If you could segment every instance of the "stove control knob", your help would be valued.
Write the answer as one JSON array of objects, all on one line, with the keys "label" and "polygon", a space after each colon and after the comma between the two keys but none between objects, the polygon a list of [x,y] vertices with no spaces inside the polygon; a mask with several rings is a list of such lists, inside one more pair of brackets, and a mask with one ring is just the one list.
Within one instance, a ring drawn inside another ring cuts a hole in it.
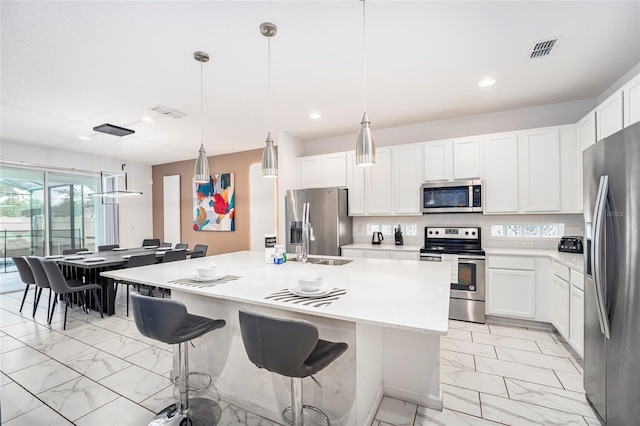
[{"label": "stove control knob", "polygon": [[472,235],[475,236],[476,234],[475,230],[474,232],[473,230]]},{"label": "stove control knob", "polygon": [[438,235],[439,233],[439,231],[435,231],[435,234]]},{"label": "stove control knob", "polygon": [[469,235],[469,232],[467,231],[465,231],[465,235]]},{"label": "stove control knob", "polygon": [[430,236],[431,235],[433,234],[433,231],[430,231],[428,232]]}]

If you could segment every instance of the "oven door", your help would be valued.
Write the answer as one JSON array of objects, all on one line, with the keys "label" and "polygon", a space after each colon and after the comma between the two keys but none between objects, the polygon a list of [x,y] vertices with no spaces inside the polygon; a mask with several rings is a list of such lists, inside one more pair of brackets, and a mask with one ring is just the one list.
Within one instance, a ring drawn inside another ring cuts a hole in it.
[{"label": "oven door", "polygon": [[[454,284],[452,282],[450,296],[454,298],[481,301],[485,301],[485,258],[481,256],[458,255],[458,283]],[[441,256],[437,254],[421,254],[420,260],[425,261],[431,261],[442,262]]]}]

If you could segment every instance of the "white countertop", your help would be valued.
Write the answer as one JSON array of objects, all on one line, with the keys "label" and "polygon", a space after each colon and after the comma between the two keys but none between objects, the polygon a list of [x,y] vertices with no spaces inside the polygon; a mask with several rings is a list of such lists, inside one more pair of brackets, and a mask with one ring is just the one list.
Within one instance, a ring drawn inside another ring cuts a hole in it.
[{"label": "white countertop", "polygon": [[[264,252],[245,251],[227,254],[147,266],[103,272],[103,276],[125,281],[163,287],[206,296],[243,302],[326,317],[414,331],[444,335],[448,329],[448,319],[450,284],[450,262],[437,263],[401,260],[358,259],[346,265],[334,266],[307,264],[290,261],[280,265],[264,263]],[[334,288],[347,289],[347,293],[329,305],[317,308],[264,299],[269,295],[297,284],[297,276],[308,271],[318,274],[323,278],[323,283]],[[241,277],[240,279],[204,288],[199,288],[169,282],[196,274],[196,268],[214,262],[222,273]]]},{"label": "white countertop", "polygon": [[392,250],[403,251],[418,252],[423,246],[413,245],[404,245],[386,244],[374,245],[370,243],[355,243],[346,245],[340,247],[342,248],[349,249],[374,250],[386,250],[384,251]]},{"label": "white countertop", "polygon": [[584,268],[584,255],[580,254],[560,252],[556,250],[550,249],[504,248],[484,248],[486,255],[501,255],[522,256],[547,257],[582,273]]}]

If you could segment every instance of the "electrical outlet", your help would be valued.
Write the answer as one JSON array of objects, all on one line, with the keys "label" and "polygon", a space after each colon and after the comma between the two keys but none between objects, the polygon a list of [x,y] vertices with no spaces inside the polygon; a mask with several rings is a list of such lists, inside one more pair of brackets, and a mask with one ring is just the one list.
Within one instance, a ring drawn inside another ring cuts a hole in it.
[{"label": "electrical outlet", "polygon": [[522,245],[523,248],[533,248],[534,244],[531,242],[523,242]]},{"label": "electrical outlet", "polygon": [[358,225],[357,230],[357,232],[361,234],[364,233],[363,225]]}]

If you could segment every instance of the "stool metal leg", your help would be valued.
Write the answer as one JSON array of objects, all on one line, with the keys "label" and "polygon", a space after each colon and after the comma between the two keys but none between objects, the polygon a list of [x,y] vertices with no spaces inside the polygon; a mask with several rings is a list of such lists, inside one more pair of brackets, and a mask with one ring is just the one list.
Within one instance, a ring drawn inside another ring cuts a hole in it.
[{"label": "stool metal leg", "polygon": [[[285,421],[293,426],[304,426],[304,410],[310,410],[318,414],[323,419],[327,426],[330,426],[330,420],[323,411],[314,406],[308,405],[303,405],[303,395],[302,378],[291,377],[291,383],[292,405],[283,410],[282,415]],[[290,412],[291,414],[291,419],[286,414]]]}]

